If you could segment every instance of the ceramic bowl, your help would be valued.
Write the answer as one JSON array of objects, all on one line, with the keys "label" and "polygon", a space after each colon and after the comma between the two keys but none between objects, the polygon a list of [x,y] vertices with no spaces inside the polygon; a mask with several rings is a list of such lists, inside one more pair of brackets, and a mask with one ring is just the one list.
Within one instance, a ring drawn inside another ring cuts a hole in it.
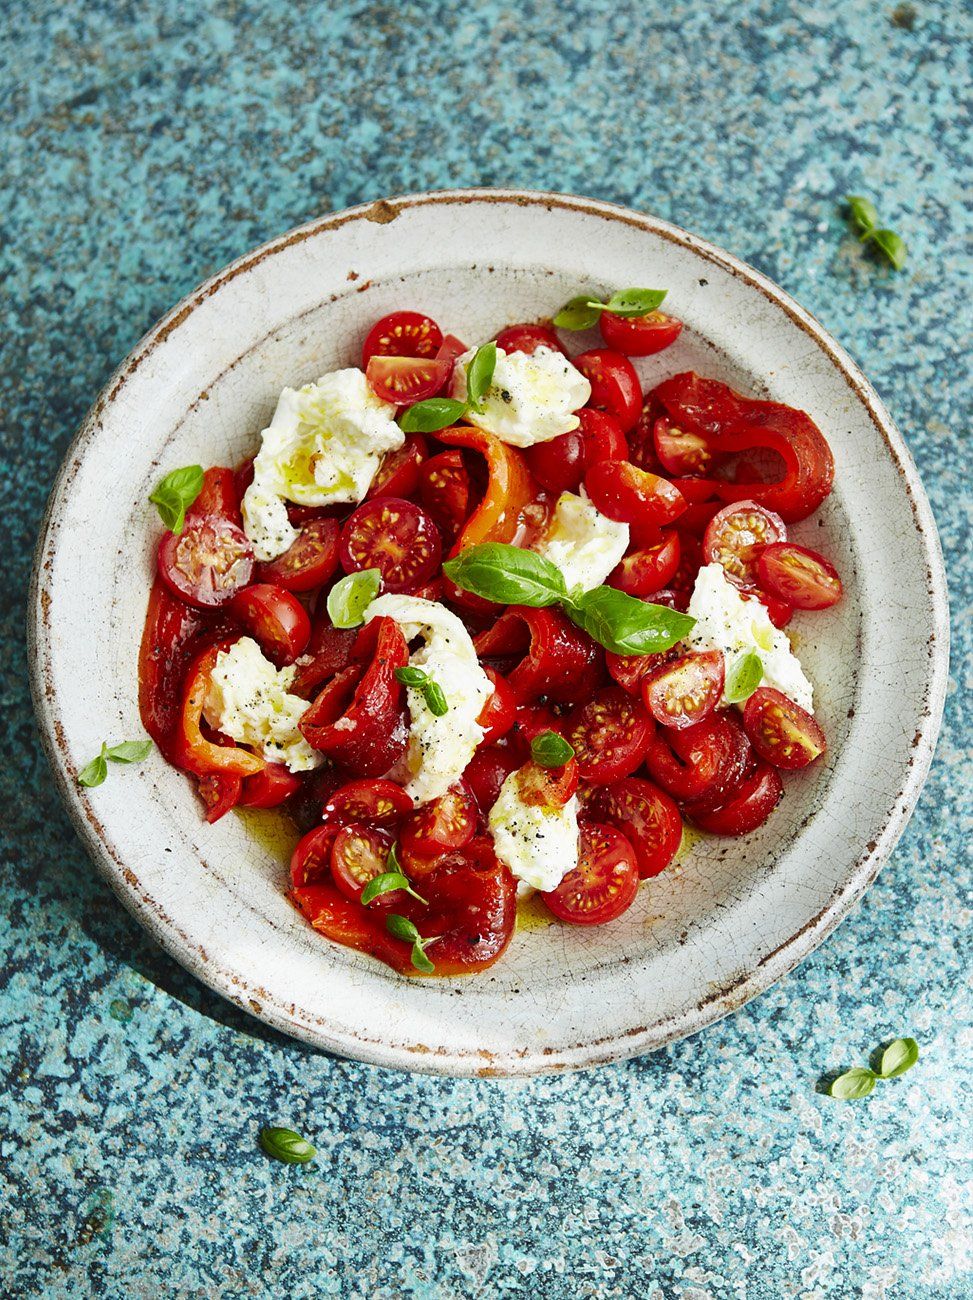
[{"label": "ceramic bowl", "polygon": [[[38,720],[63,797],[90,854],[127,907],[184,967],[241,1007],[279,1029],[334,1052],[388,1066],[451,1074],[518,1074],[590,1066],[642,1053],[707,1026],[771,985],[817,945],[858,901],[896,842],[916,801],[933,752],[946,681],[947,631],[943,566],[932,516],[910,455],[875,392],[849,357],[807,313],[770,281],[729,254],[663,221],[596,201],[541,193],[464,190],[380,202],[324,217],[253,251],[202,285],[152,330],[110,380],[65,457],[39,541],[31,616],[31,655]],[[816,686],[816,709],[831,744],[827,761],[786,781],[786,797],[765,828],[741,840],[699,839],[664,875],[643,885],[634,907],[614,924],[593,930],[545,924],[540,909],[526,912],[506,954],[491,971],[464,980],[409,980],[312,932],[284,896],[290,831],[260,814],[205,824],[192,784],[155,754],[139,768],[114,768],[103,786],[84,792],[75,777],[104,740],[139,736],[135,665],[160,522],[146,499],[163,472],[186,463],[236,463],[252,451],[282,389],[356,361],[367,325],[393,308],[417,308],[469,341],[485,340],[506,323],[549,315],[584,286],[600,293],[629,285],[663,286],[686,328],[674,348],[638,364],[645,384],[690,367],[739,387],[808,410],[829,438],[837,465],[835,490],[819,514],[793,528],[793,536],[831,555],[844,577],[846,596],[832,612],[794,618],[799,655]]]}]

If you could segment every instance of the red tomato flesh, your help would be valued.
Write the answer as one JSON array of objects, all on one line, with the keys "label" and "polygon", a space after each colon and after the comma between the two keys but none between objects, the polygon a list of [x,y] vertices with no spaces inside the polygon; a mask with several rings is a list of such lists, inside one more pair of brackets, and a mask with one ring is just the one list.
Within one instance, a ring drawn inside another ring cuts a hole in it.
[{"label": "red tomato flesh", "polygon": [[265,583],[258,583],[238,591],[229,604],[229,611],[258,642],[266,655],[279,667],[291,664],[307,647],[311,634],[311,624],[305,609],[293,594],[279,587]]},{"label": "red tomato flesh", "polygon": [[450,376],[451,366],[447,361],[430,358],[415,358],[399,356],[374,356],[367,362],[366,379],[373,391],[381,400],[399,406],[408,406],[433,396],[442,389]]},{"label": "red tomato flesh", "polygon": [[702,475],[706,473],[717,459],[707,441],[701,434],[678,427],[664,417],[659,417],[652,428],[655,451],[659,461],[666,471],[675,476]]},{"label": "red tomato flesh", "polygon": [[470,514],[473,501],[473,486],[461,452],[455,448],[435,455],[423,465],[419,478],[419,495],[423,506],[438,527],[447,546],[452,545]]},{"label": "red tomato flesh", "polygon": [[284,764],[268,762],[262,771],[252,776],[245,778],[239,803],[242,807],[267,808],[277,807],[299,792],[303,785],[301,778],[296,774],[291,772]]},{"label": "red tomato flesh", "polygon": [[577,761],[573,758],[559,767],[549,768],[530,760],[525,763],[516,777],[520,800],[526,805],[553,808],[564,807],[577,792],[579,781],[579,770]]},{"label": "red tomato flesh", "polygon": [[492,745],[510,731],[514,724],[517,710],[517,699],[508,681],[492,668],[487,665],[483,670],[493,686],[493,693],[487,700],[476,721],[484,731],[481,746]]},{"label": "red tomato flesh", "polygon": [[581,777],[592,784],[609,784],[631,774],[641,765],[653,736],[654,724],[640,701],[629,696],[618,685],[602,688],[585,702],[578,705],[568,717],[562,732],[574,749]]},{"label": "red tomato flesh", "polygon": [[673,522],[686,509],[686,503],[681,493],[669,481],[624,460],[605,460],[592,465],[585,473],[585,490],[597,509],[611,519],[643,528],[650,527],[656,528]]},{"label": "red tomato flesh", "polygon": [[430,579],[439,568],[442,548],[439,534],[433,521],[420,507],[404,499],[384,497],[365,502],[354,511],[343,527],[341,537],[341,563],[346,573],[377,567],[381,573],[384,591],[392,592],[410,592]]},{"label": "red tomato flesh", "polygon": [[173,595],[198,608],[210,608],[224,604],[250,582],[254,566],[252,545],[241,528],[218,515],[207,515],[187,520],[183,531],[178,535],[168,532],[163,535],[158,548],[158,574]]},{"label": "red tomato flesh", "polygon": [[704,652],[688,652],[677,659],[650,672],[643,680],[641,686],[643,700],[647,709],[659,724],[668,728],[685,729],[702,721],[712,713],[718,705],[723,692],[725,668],[723,655],[718,649]]},{"label": "red tomato flesh", "polygon": [[303,836],[293,852],[290,865],[290,881],[292,886],[298,888],[330,880],[331,860],[332,847],[340,829],[338,826],[325,825],[316,827]]},{"label": "red tomato flesh", "polygon": [[763,547],[786,539],[786,526],[780,516],[753,501],[743,501],[726,506],[713,517],[706,529],[703,540],[703,563],[718,563],[722,565],[727,579],[740,588],[752,587],[756,582],[758,556]]},{"label": "red tomato flesh", "polygon": [[613,827],[593,822],[581,822],[578,866],[568,872],[556,889],[541,895],[550,911],[559,919],[573,924],[592,925],[602,924],[615,919],[628,909],[637,894],[639,876],[635,851],[625,836]]},{"label": "red tomato flesh", "polygon": [[842,584],[837,570],[819,553],[799,545],[780,541],[767,545],[758,555],[756,564],[757,578],[763,590],[794,607],[812,610],[827,608],[837,603],[842,594]]},{"label": "red tomato flesh", "polygon": [[781,779],[773,766],[759,762],[751,775],[747,777],[729,800],[717,808],[687,806],[686,813],[701,829],[717,835],[738,836],[749,833],[765,822],[783,795]]},{"label": "red tomato flesh", "polygon": [[750,696],[744,709],[743,721],[746,732],[758,755],[767,762],[779,768],[793,770],[805,768],[826,751],[826,738],[820,726],[808,712],[774,688],[760,687]]},{"label": "red tomato flesh", "polygon": [[424,358],[435,358],[443,340],[442,332],[434,320],[426,315],[411,311],[397,311],[379,319],[369,332],[363,345],[361,366],[365,369],[373,356]]},{"label": "red tomato flesh", "polygon": [[[362,890],[372,879],[388,870],[387,861],[393,838],[387,831],[360,823],[351,823],[341,827],[336,834],[331,852],[331,874],[339,891],[352,901],[360,901]],[[391,894],[380,896],[382,901],[399,901],[401,890]]]},{"label": "red tomato flesh", "polygon": [[728,797],[740,784],[752,767],[754,758],[751,746],[740,723],[729,711],[714,714],[700,723],[682,730],[667,727],[656,734],[646,753],[646,767],[653,781],[677,801],[686,802],[708,799],[715,801]]},{"label": "red tomato flesh", "polygon": [[473,794],[461,778],[443,795],[424,805],[408,817],[401,828],[400,836],[402,848],[406,854],[423,858],[434,858],[450,850],[463,848],[475,836],[478,820],[478,810]]},{"label": "red tomato flesh", "polygon": [[298,538],[284,554],[269,563],[262,563],[257,566],[257,576],[260,582],[270,583],[293,592],[306,592],[316,589],[328,581],[338,567],[339,551],[339,525],[333,518],[319,517],[307,521],[301,528]]},{"label": "red tomato flesh", "polygon": [[598,787],[587,809],[590,815],[620,831],[635,849],[640,878],[644,879],[658,875],[672,862],[681,843],[682,821],[678,808],[672,798],[647,780],[635,777],[629,777],[610,786]]},{"label": "red tomato flesh", "polygon": [[414,809],[412,799],[400,786],[388,779],[360,779],[345,783],[333,792],[325,801],[322,808],[322,818],[326,823],[345,824],[351,822],[364,822],[387,826],[393,826]]},{"label": "red tomato flesh", "polygon": [[386,496],[403,498],[411,496],[418,487],[421,467],[427,455],[428,446],[424,435],[418,434],[409,434],[401,447],[385,454],[366,495],[366,500]]},{"label": "red tomato flesh", "polygon": [[531,355],[539,348],[544,347],[564,354],[564,349],[553,327],[537,324],[519,324],[506,327],[496,336],[496,345],[507,354],[517,351]]}]

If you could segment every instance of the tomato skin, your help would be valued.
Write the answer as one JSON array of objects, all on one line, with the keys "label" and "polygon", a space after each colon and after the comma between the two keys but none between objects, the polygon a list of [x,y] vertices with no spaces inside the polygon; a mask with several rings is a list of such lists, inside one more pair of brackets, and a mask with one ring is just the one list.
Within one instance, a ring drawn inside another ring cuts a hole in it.
[{"label": "tomato skin", "polygon": [[408,434],[401,448],[386,453],[365,496],[365,501],[385,496],[401,498],[411,497],[418,487],[421,467],[428,454],[428,445],[425,437],[420,433]]},{"label": "tomato skin", "polygon": [[743,722],[747,735],[760,758],[776,767],[787,770],[797,770],[807,767],[824,753],[827,747],[824,733],[813,717],[781,692],[773,688],[760,687],[749,698],[744,709]]},{"label": "tomato skin", "polygon": [[704,436],[691,430],[678,427],[664,417],[658,417],[653,425],[653,441],[657,458],[667,472],[675,476],[703,475],[715,464],[717,457]]},{"label": "tomato skin", "polygon": [[[198,778],[198,791],[206,807],[205,820],[210,824],[214,824],[234,807],[241,803],[241,797],[244,783],[239,774],[211,772]],[[259,779],[260,773],[249,779]]]},{"label": "tomato skin", "polygon": [[419,495],[422,505],[431,517],[442,535],[445,545],[450,546],[459,534],[470,513],[473,493],[473,489],[469,473],[464,463],[461,451],[453,448],[433,456],[422,467],[419,480]]},{"label": "tomato skin", "polygon": [[491,667],[485,667],[484,672],[493,685],[493,693],[487,700],[477,719],[477,724],[485,730],[481,746],[491,745],[508,733],[513,726],[516,718],[517,702],[514,691],[504,677]]},{"label": "tomato skin", "polygon": [[565,737],[574,749],[581,778],[592,784],[610,784],[632,774],[642,763],[654,733],[654,723],[640,702],[614,684],[601,689],[584,702],[577,705],[566,720],[563,731]]},{"label": "tomato skin", "polygon": [[601,649],[570,622],[561,611],[553,608],[539,609],[512,606],[489,628],[473,639],[480,658],[522,653],[526,641],[526,652],[514,668],[506,673],[508,683],[520,703],[531,703],[543,694],[559,703],[573,703],[588,696],[603,679]]},{"label": "tomato skin", "polygon": [[667,728],[657,733],[649,746],[646,756],[646,767],[652,780],[675,800],[685,803],[706,799],[716,801],[727,798],[741,783],[753,766],[754,754],[742,726],[729,711],[714,713],[703,721],[683,730]]},{"label": "tomato skin", "polygon": [[382,575],[383,589],[388,592],[410,592],[431,578],[440,569],[441,543],[438,530],[428,514],[412,502],[400,498],[383,497],[363,502],[351,515],[342,527],[340,553],[341,563],[346,573],[377,567]]},{"label": "tomato skin", "polygon": [[759,761],[756,767],[728,801],[716,808],[687,806],[686,813],[700,828],[713,834],[735,837],[750,833],[765,822],[784,794],[780,777],[774,767]]},{"label": "tomato skin", "polygon": [[366,369],[373,356],[425,358],[434,358],[443,342],[442,332],[434,320],[424,314],[412,311],[395,311],[383,317],[374,324],[365,339],[362,350],[362,368]]},{"label": "tomato skin", "polygon": [[757,578],[763,590],[796,608],[815,610],[831,607],[840,600],[842,593],[841,578],[832,564],[817,552],[794,543],[776,542],[763,548],[756,559]]},{"label": "tomato skin", "polygon": [[779,515],[753,501],[741,501],[726,506],[713,517],[706,529],[703,540],[703,559],[706,564],[720,563],[728,580],[739,588],[751,588],[757,579],[757,560],[763,546],[786,539],[786,525]]},{"label": "tomato skin", "polygon": [[279,587],[265,583],[257,583],[238,591],[229,603],[229,611],[258,642],[265,654],[279,667],[291,664],[307,647],[311,634],[310,620],[304,608],[293,594]]},{"label": "tomato skin", "polygon": [[596,409],[606,411],[615,418],[624,433],[628,433],[635,425],[641,413],[643,398],[637,373],[629,360],[620,353],[607,347],[583,353],[573,359],[573,364],[590,381],[592,392],[588,405]]},{"label": "tomato skin", "polygon": [[[352,902],[360,902],[363,889],[370,880],[386,871],[388,854],[394,840],[387,831],[360,823],[353,822],[341,826],[334,837],[330,861],[332,878],[339,891]],[[402,891],[396,891],[382,898],[390,901],[398,901]]]},{"label": "tomato skin", "polygon": [[657,545],[636,549],[622,559],[607,579],[607,585],[637,597],[648,597],[666,587],[673,579],[679,567],[681,551],[679,534],[674,530],[663,531],[662,540]]},{"label": "tomato skin", "polygon": [[670,346],[682,332],[683,322],[656,310],[640,317],[625,318],[604,310],[600,315],[599,328],[606,346],[628,356],[646,356],[655,354]]},{"label": "tomato skin", "polygon": [[256,577],[259,582],[272,584],[293,592],[307,592],[321,586],[331,578],[338,566],[338,550],[339,526],[336,520],[319,516],[304,523],[297,538],[288,551],[273,561],[256,564]]},{"label": "tomato skin", "polygon": [[305,834],[296,846],[291,858],[290,867],[290,882],[293,887],[298,888],[330,880],[331,850],[340,828],[339,826],[323,825],[314,828]]},{"label": "tomato skin", "polygon": [[384,401],[400,407],[408,406],[433,396],[442,390],[451,373],[450,363],[432,358],[413,358],[398,356],[373,356],[367,363],[366,380],[377,397]]},{"label": "tomato skin", "polygon": [[231,775],[248,776],[260,772],[266,764],[264,759],[242,748],[230,746],[209,740],[202,730],[203,709],[209,689],[211,676],[218,654],[233,642],[227,641],[207,646],[190,664],[185,680],[181,714],[172,746],[172,761],[185,770],[204,777],[212,772]]},{"label": "tomato skin", "polygon": [[451,369],[456,359],[468,351],[467,345],[453,334],[446,334],[436,353],[436,360],[445,361],[449,364]]},{"label": "tomato skin", "polygon": [[268,762],[262,771],[243,780],[242,791],[239,801],[241,806],[266,809],[278,806],[298,793],[302,788],[303,783],[298,775],[289,771],[285,764]]},{"label": "tomato skin", "polygon": [[411,967],[409,946],[388,934],[385,925],[386,912],[370,910],[340,893],[333,882],[329,879],[292,887],[290,896],[293,903],[317,931],[332,941],[375,957],[402,974],[416,973]]},{"label": "tomato skin", "polygon": [[558,919],[572,924],[595,925],[614,920],[630,907],[637,893],[639,878],[635,852],[625,836],[611,826],[593,822],[582,822],[580,826],[579,864],[567,874],[555,890],[540,894],[549,909]]},{"label": "tomato skin", "polygon": [[174,596],[198,608],[212,608],[227,603],[235,593],[249,583],[255,564],[252,547],[243,529],[218,514],[187,518],[183,531],[177,535],[167,531],[160,540],[157,558],[158,574]]},{"label": "tomato skin", "polygon": [[671,662],[654,669],[643,680],[641,686],[643,701],[648,711],[661,726],[677,729],[685,729],[702,721],[716,709],[722,696],[725,673],[724,657],[719,650],[688,652]]},{"label": "tomato skin", "polygon": [[521,766],[522,758],[515,748],[505,745],[495,745],[477,750],[464,772],[463,779],[474,796],[483,815],[487,815],[498,797],[500,789],[507,776]]},{"label": "tomato skin", "polygon": [[518,774],[517,783],[520,799],[525,805],[553,808],[564,807],[577,792],[580,777],[577,761],[573,758],[557,768],[548,768],[530,759],[522,766]]},{"label": "tomato skin", "polygon": [[627,446],[624,435],[617,421],[607,412],[586,408],[576,413],[580,423],[577,429],[544,443],[536,444],[526,450],[525,455],[530,470],[541,486],[552,492],[577,491],[586,468],[605,460],[621,460],[627,456]]},{"label": "tomato skin", "polygon": [[585,476],[585,490],[599,511],[614,520],[635,526],[656,528],[673,523],[686,508],[686,503],[681,493],[667,480],[633,465],[624,459],[597,462],[587,470]]},{"label": "tomato skin", "polygon": [[479,810],[473,793],[461,778],[443,795],[427,803],[407,817],[400,831],[401,850],[415,870],[415,858],[429,861],[428,869],[414,874],[427,874],[439,857],[451,850],[464,848],[476,833],[479,817]]},{"label": "tomato skin", "polygon": [[633,429],[628,432],[627,439],[629,450],[627,458],[640,468],[659,474],[669,473],[662,466],[657,455],[653,435],[654,427],[662,409],[650,393],[644,398],[638,419]]},{"label": "tomato skin", "polygon": [[610,786],[598,787],[586,809],[587,815],[612,826],[623,834],[635,851],[640,879],[656,877],[671,864],[680,846],[682,835],[682,818],[673,799],[652,783],[639,777],[629,777]]},{"label": "tomato skin", "polygon": [[203,485],[199,494],[186,513],[187,522],[193,522],[214,515],[238,526],[242,525],[240,503],[243,495],[238,486],[237,471],[224,467],[211,467],[204,472]]},{"label": "tomato skin", "polygon": [[754,594],[765,607],[771,622],[777,629],[783,629],[790,623],[795,608],[786,602],[763,591],[755,591]]},{"label": "tomato skin", "polygon": [[506,327],[496,337],[496,345],[507,354],[517,351],[531,355],[540,347],[547,348],[565,354],[565,350],[553,328],[549,325],[535,324],[519,324]]},{"label": "tomato skin", "polygon": [[352,822],[365,822],[383,826],[396,826],[402,818],[413,810],[413,801],[401,786],[389,779],[355,779],[340,786],[324,801],[321,814],[324,822],[340,825]]}]

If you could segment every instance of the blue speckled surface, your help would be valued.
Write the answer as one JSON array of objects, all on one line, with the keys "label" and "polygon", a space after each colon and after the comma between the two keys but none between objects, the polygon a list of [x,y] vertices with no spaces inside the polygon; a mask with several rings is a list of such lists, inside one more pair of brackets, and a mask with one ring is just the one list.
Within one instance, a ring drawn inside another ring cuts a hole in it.
[{"label": "blue speckled surface", "polygon": [[[973,1296],[970,1224],[971,1029],[969,347],[970,26],[957,3],[736,3],[720,21],[699,1],[475,3],[279,4],[37,0],[0,29],[0,202],[3,596],[0,1054],[2,1058],[0,1292],[17,1296],[225,1296],[460,1297],[643,1297],[647,1300],[957,1298]],[[330,1059],[265,1030],[183,974],[124,914],[77,845],[35,740],[23,665],[23,593],[43,501],[71,433],[109,373],[153,320],[203,277],[265,238],[323,211],[395,192],[477,183],[584,192],[651,210],[720,243],[777,279],[846,344],[886,399],[920,465],[943,535],[957,620],[945,728],[928,788],[894,857],[855,915],[787,980],[729,1020],[656,1056],[585,1075],[511,1083],[404,1077]],[[814,1091],[822,1072],[867,1060],[870,1048],[893,1033],[914,1033],[923,1047],[919,1067],[858,1105],[836,1103]],[[835,204],[848,189],[870,193],[913,250],[906,273],[894,277],[861,253]],[[255,1147],[266,1121],[293,1125],[317,1142],[320,1158],[306,1170],[272,1164]]]}]

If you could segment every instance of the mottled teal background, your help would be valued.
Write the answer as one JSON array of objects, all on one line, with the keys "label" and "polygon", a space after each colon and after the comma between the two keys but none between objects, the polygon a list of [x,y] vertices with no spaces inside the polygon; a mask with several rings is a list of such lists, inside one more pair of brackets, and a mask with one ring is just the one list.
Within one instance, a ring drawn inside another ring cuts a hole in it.
[{"label": "mottled teal background", "polygon": [[[4,6],[0,20],[2,509],[2,884],[0,1293],[18,1296],[193,1297],[644,1297],[648,1300],[958,1298],[973,1296],[970,1228],[970,543],[970,262],[970,10],[956,1],[893,3],[524,0],[520,3],[206,3],[46,0]],[[24,587],[44,500],[72,431],[111,371],[155,318],[204,277],[259,242],[324,211],[399,191],[477,184],[555,188],[624,202],[670,219],[723,245],[780,281],[852,351],[887,401],[919,463],[943,534],[956,613],[954,673],[939,753],[918,811],[889,865],[854,916],[788,979],[728,1021],[653,1057],[584,1075],[511,1083],[410,1078],[331,1059],[266,1031],[183,974],[130,920],[94,873],[58,803],[34,733],[23,670]],[[814,1091],[822,1072],[866,1060],[876,1042],[912,1032],[923,1046],[919,1067],[859,1104],[840,1104]],[[838,202],[847,190],[869,193],[910,244],[909,267],[898,277],[871,260],[850,236]],[[306,1170],[270,1163],[254,1143],[263,1122],[289,1123],[315,1140],[321,1154]]]}]

